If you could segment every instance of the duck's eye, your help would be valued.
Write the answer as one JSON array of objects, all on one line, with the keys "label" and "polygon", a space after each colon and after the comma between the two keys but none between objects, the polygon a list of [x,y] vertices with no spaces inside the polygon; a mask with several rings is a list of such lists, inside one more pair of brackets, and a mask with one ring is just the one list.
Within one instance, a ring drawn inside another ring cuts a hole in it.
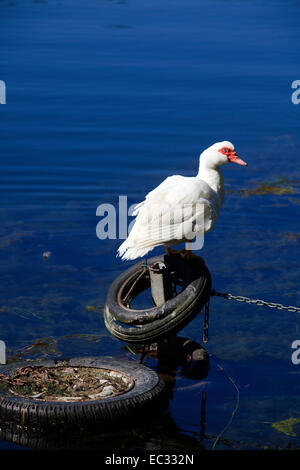
[{"label": "duck's eye", "polygon": [[224,147],[220,149],[219,152],[220,152],[225,155],[231,154],[230,153],[230,149],[228,147]]}]

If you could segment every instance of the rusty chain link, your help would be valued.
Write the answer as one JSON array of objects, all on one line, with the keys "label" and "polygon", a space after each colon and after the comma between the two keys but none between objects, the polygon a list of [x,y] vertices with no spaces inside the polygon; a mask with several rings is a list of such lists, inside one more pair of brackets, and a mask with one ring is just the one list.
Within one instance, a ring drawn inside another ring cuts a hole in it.
[{"label": "rusty chain link", "polygon": [[211,291],[211,296],[216,296],[225,298],[229,300],[235,300],[239,302],[243,302],[256,305],[259,306],[265,306],[270,308],[274,308],[278,310],[286,310],[290,312],[299,313],[300,313],[300,309],[299,307],[291,306],[285,306],[281,304],[278,303],[268,302],[258,299],[251,299],[247,297],[242,296],[238,296],[228,293],[220,293],[214,290]]}]

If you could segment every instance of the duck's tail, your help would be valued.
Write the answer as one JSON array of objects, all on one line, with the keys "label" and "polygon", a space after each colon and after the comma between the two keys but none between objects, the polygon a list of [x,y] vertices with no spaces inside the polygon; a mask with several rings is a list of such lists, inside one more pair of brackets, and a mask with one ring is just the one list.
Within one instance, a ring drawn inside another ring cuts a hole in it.
[{"label": "duck's tail", "polygon": [[118,258],[119,256],[123,260],[133,260],[137,258],[145,256],[150,250],[149,248],[139,248],[132,246],[128,240],[127,238],[121,245],[118,250],[117,253]]}]

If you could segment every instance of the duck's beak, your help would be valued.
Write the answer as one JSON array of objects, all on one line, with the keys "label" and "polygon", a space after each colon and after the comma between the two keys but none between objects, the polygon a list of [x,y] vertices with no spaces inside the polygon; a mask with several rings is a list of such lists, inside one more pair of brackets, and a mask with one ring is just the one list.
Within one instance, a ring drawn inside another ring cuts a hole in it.
[{"label": "duck's beak", "polygon": [[244,161],[238,157],[237,153],[233,150],[232,149],[228,156],[228,160],[233,163],[235,163],[243,166],[247,166],[248,164]]}]

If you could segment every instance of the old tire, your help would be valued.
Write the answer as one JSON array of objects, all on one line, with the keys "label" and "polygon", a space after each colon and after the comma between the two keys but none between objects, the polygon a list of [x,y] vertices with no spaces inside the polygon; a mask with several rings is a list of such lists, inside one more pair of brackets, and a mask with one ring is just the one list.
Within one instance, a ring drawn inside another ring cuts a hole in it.
[{"label": "old tire", "polygon": [[[169,270],[175,270],[184,282],[184,289],[177,296],[166,301],[164,305],[141,310],[128,309],[122,302],[122,291],[128,290],[128,286],[138,278],[145,268],[144,260],[133,266],[120,275],[111,285],[107,294],[104,315],[105,325],[112,335],[125,342],[146,344],[156,342],[170,335],[174,335],[190,322],[201,310],[210,297],[211,287],[211,276],[201,257],[187,260],[176,255],[169,256],[165,255],[152,258],[147,260],[147,264],[164,263]],[[146,286],[143,280],[136,285],[137,292],[142,291]]]},{"label": "old tire", "polygon": [[[88,430],[96,430],[102,432],[117,424],[127,423],[139,418],[143,418],[154,410],[163,409],[167,404],[167,394],[164,382],[156,372],[140,364],[134,362],[94,357],[87,358],[74,358],[67,360],[67,365],[77,367],[96,367],[115,370],[129,375],[134,381],[133,388],[121,395],[94,400],[78,402],[68,402],[46,401],[21,397],[3,392],[0,396],[0,429],[2,437],[9,439],[9,435],[26,433],[28,439],[41,435],[58,435],[64,432],[80,432]],[[46,360],[33,363],[16,363],[0,367],[0,373],[11,376],[17,368],[27,366],[35,366],[58,367],[62,365],[61,361]]]}]

